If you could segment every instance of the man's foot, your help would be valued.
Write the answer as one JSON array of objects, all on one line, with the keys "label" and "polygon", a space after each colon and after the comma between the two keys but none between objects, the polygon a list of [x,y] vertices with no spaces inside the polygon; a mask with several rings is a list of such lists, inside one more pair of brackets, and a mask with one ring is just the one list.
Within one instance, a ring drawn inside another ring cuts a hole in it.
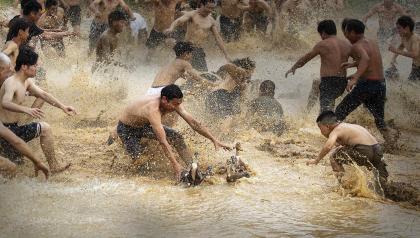
[{"label": "man's foot", "polygon": [[51,169],[51,173],[52,175],[60,173],[66,170],[71,167],[72,164],[70,163],[67,164],[63,166],[60,166],[54,169]]}]

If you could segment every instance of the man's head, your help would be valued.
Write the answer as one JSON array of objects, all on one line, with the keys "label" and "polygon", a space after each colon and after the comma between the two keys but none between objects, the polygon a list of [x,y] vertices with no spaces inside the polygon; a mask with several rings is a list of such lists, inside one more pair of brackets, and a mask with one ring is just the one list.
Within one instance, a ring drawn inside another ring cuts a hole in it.
[{"label": "man's head", "polygon": [[47,0],[45,4],[45,7],[49,15],[55,15],[57,14],[58,6],[58,1],[56,0]]},{"label": "man's head", "polygon": [[325,137],[328,137],[332,130],[336,127],[339,122],[334,112],[330,111],[323,111],[318,117],[316,121],[321,132]]},{"label": "man's head", "polygon": [[212,13],[214,10],[216,6],[215,1],[213,0],[200,0],[199,4],[200,8],[199,7],[200,15],[201,15],[205,17]]},{"label": "man's head", "polygon": [[31,23],[27,19],[23,18],[17,18],[10,27],[7,36],[7,41],[14,39],[12,38],[17,38],[22,42],[26,42],[29,36],[29,30]]},{"label": "man's head", "polygon": [[353,44],[355,43],[362,38],[363,38],[365,29],[365,27],[364,23],[359,20],[355,19],[349,19],[347,22],[345,30],[345,37]]},{"label": "man's head", "polygon": [[384,0],[384,6],[387,8],[391,8],[393,6],[394,2],[394,0]]},{"label": "man's head", "polygon": [[22,11],[23,15],[28,18],[28,19],[34,23],[36,23],[41,16],[42,14],[42,7],[40,3],[39,3],[35,0],[29,0],[24,6],[23,4]]},{"label": "man's head", "polygon": [[10,58],[5,54],[1,52],[0,53],[0,79],[1,83],[3,81],[12,75],[11,64]]},{"label": "man's head", "polygon": [[414,20],[411,17],[407,16],[402,16],[397,20],[396,25],[396,27],[398,32],[400,36],[404,37],[412,34],[414,30],[415,24]]},{"label": "man's head", "polygon": [[30,47],[24,46],[20,48],[19,54],[16,60],[15,71],[18,72],[23,72],[25,76],[29,78],[31,77],[35,77],[37,69],[38,55],[37,53],[33,51]]},{"label": "man's head", "polygon": [[177,85],[172,84],[167,86],[166,86],[162,89],[161,93],[160,108],[167,112],[171,112],[173,111],[182,103],[183,99],[183,94],[181,90]]},{"label": "man's head", "polygon": [[330,36],[334,36],[338,33],[337,32],[336,26],[333,20],[322,20],[318,25],[318,26],[317,30],[323,40],[329,37]]},{"label": "man's head", "polygon": [[192,43],[190,42],[186,42],[180,41],[182,42],[177,42],[173,49],[175,53],[177,58],[181,58],[185,60],[190,61],[192,57],[193,47]]},{"label": "man's head", "polygon": [[269,80],[264,80],[260,85],[260,89],[259,87],[260,92],[259,95],[262,96],[266,96],[271,97],[273,98],[275,94],[275,83],[273,81]]},{"label": "man's head", "polygon": [[249,80],[252,76],[256,67],[255,61],[252,60],[248,57],[245,58],[237,59],[232,62],[235,65],[245,70],[246,70],[247,74],[247,78],[249,78]]},{"label": "man's head", "polygon": [[123,31],[124,27],[127,23],[127,18],[124,12],[117,10],[112,12],[111,12],[108,17],[108,19],[109,27],[114,31],[118,33],[120,33]]}]

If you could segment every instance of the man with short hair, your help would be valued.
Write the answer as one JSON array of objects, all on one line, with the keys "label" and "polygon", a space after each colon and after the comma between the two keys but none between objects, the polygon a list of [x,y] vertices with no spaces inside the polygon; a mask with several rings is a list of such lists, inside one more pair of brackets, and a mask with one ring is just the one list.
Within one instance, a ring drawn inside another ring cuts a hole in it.
[{"label": "man with short hair", "polygon": [[240,37],[244,12],[249,9],[248,3],[244,0],[220,0],[221,15],[220,16],[220,28],[221,34],[223,38],[226,42],[238,41]]},{"label": "man with short hair", "polygon": [[[420,81],[420,39],[418,35],[414,31],[415,23],[413,19],[408,16],[403,16],[398,19],[396,23],[398,32],[401,37],[401,45],[397,48],[390,46],[388,50],[394,53],[394,55],[392,59],[391,64],[395,65],[398,54],[412,59],[412,69],[410,74],[408,78],[411,81]],[[406,49],[406,51],[403,50]]]},{"label": "man with short hair", "polygon": [[198,133],[212,141],[217,150],[220,146],[224,149],[231,149],[230,147],[220,142],[211,134],[209,130],[197,121],[186,111],[182,105],[183,99],[183,95],[179,87],[172,84],[163,88],[160,95],[145,96],[129,104],[123,111],[119,119],[117,128],[117,132],[128,154],[134,159],[138,159],[143,151],[140,141],[143,138],[158,140],[170,161],[175,173],[175,178],[179,181],[182,167],[175,158],[171,145],[176,149],[180,157],[185,163],[187,167],[192,163],[192,155],[181,134],[173,129],[162,125],[162,116],[168,113],[175,112],[180,116]]},{"label": "man with short hair", "polygon": [[377,33],[377,37],[381,45],[385,45],[387,40],[395,36],[396,32],[394,24],[398,16],[407,15],[406,10],[400,5],[394,2],[396,0],[384,0],[384,1],[373,6],[369,11],[363,18],[362,22],[366,23],[369,18],[376,14],[378,15],[379,24],[379,28]]},{"label": "man with short hair", "polygon": [[[52,174],[61,172],[70,167],[70,164],[60,165],[56,159],[55,154],[53,136],[49,124],[42,122],[33,122],[26,125],[21,125],[17,124],[21,121],[21,114],[24,113],[39,119],[43,117],[44,113],[41,109],[22,106],[22,104],[27,92],[31,95],[41,99],[52,105],[63,110],[66,114],[71,115],[75,112],[74,108],[63,104],[51,95],[36,86],[32,79],[36,75],[38,56],[30,47],[22,47],[17,58],[15,69],[16,73],[12,76],[5,80],[0,90],[0,121],[15,134],[26,142],[28,142],[40,136],[40,143],[45,156],[48,162]],[[10,146],[6,141],[0,140],[0,143],[5,150],[6,157],[12,160],[18,160],[21,154]]]},{"label": "man with short hair", "polygon": [[206,59],[206,55],[202,47],[202,45],[208,38],[210,31],[214,36],[217,44],[222,51],[227,61],[230,61],[230,58],[226,50],[222,39],[216,25],[216,21],[214,19],[210,14],[214,11],[215,5],[214,0],[200,0],[199,9],[191,11],[186,13],[181,17],[174,21],[171,25],[164,33],[169,34],[173,32],[177,26],[184,24],[188,22],[187,31],[185,38],[186,41],[193,43],[194,47],[191,63],[194,68],[200,71],[208,71]]},{"label": "man with short hair", "polygon": [[[371,135],[368,130],[358,125],[341,122],[332,111],[325,111],[320,114],[316,121],[321,132],[328,140],[324,145],[317,158],[307,162],[307,165],[313,164],[316,165],[331,151],[335,148],[330,160],[332,168],[340,182],[345,170],[342,164],[355,163],[358,165],[367,167],[369,170],[376,169],[379,176],[379,181],[382,189],[385,189],[388,176],[388,172],[386,168],[386,164],[383,160],[383,149],[374,136]],[[338,143],[339,147],[335,147]]]},{"label": "man with short hair", "polygon": [[378,44],[374,41],[364,37],[365,25],[361,21],[354,19],[349,19],[346,25],[345,36],[352,44],[352,57],[356,60],[352,63],[344,63],[343,68],[357,67],[357,72],[349,77],[347,88],[349,92],[346,96],[336,108],[336,115],[338,120],[342,121],[353,111],[360,105],[364,104],[374,117],[376,126],[384,137],[387,150],[393,147],[396,139],[396,135],[391,135],[391,129],[387,127],[384,118],[384,110],[386,94],[386,86],[384,78],[382,59]]},{"label": "man with short hair", "polygon": [[19,53],[19,48],[26,43],[29,36],[29,31],[31,24],[29,21],[23,18],[18,18],[15,22],[9,29],[8,36],[9,39],[6,43],[2,51],[5,54],[9,57],[11,61],[12,67],[14,67],[16,63],[16,59]]},{"label": "man with short hair", "polygon": [[294,74],[297,69],[304,66],[308,62],[320,54],[321,60],[321,67],[320,71],[321,77],[321,81],[319,85],[320,99],[320,112],[328,110],[334,110],[335,100],[343,94],[347,85],[346,71],[341,68],[342,63],[347,62],[351,51],[351,46],[348,41],[337,38],[337,30],[334,21],[330,20],[323,20],[318,25],[318,32],[320,35],[322,40],[314,46],[311,52],[302,57],[293,65],[291,69],[286,72],[286,78],[290,73]]}]

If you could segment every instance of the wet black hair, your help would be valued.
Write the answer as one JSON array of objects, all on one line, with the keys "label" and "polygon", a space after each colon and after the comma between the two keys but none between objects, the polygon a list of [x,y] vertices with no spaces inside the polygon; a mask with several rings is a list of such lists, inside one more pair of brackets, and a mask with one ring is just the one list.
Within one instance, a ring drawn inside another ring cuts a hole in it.
[{"label": "wet black hair", "polygon": [[45,4],[45,8],[49,8],[53,6],[58,6],[58,1],[56,0],[47,0]]},{"label": "wet black hair", "polygon": [[184,54],[193,52],[193,46],[191,42],[187,42],[179,41],[181,42],[177,42],[173,49],[176,55],[176,57],[179,57],[183,55]]},{"label": "wet black hair", "polygon": [[255,69],[256,66],[255,61],[251,60],[249,57],[245,57],[247,58],[235,59],[232,63],[235,65],[244,69],[248,70]]},{"label": "wet black hair", "polygon": [[126,14],[123,12],[119,10],[116,10],[112,12],[108,15],[108,24],[110,25],[115,21],[125,20],[126,21],[128,20]]},{"label": "wet black hair", "polygon": [[260,84],[260,88],[259,89],[261,94],[267,95],[274,96],[275,92],[275,83],[273,81],[269,80],[265,80]]},{"label": "wet black hair", "polygon": [[351,18],[344,18],[342,21],[341,25],[341,29],[344,33],[345,32],[347,24],[350,19]]},{"label": "wet black hair", "polygon": [[31,14],[32,12],[37,13],[41,11],[42,9],[42,5],[35,0],[31,0],[27,2],[22,6],[22,12],[24,16],[27,16]]},{"label": "wet black hair", "polygon": [[27,46],[21,46],[19,50],[19,54],[16,60],[15,70],[16,72],[20,70],[23,65],[31,66],[36,64],[38,60],[38,54],[31,48]]},{"label": "wet black hair", "polygon": [[337,117],[333,111],[324,111],[317,117],[316,121],[318,124],[327,125],[334,124],[340,121],[337,118]]},{"label": "wet black hair", "polygon": [[177,85],[173,84],[166,86],[162,89],[161,94],[161,99],[164,95],[166,97],[168,101],[169,101],[175,98],[180,99],[184,98],[183,97],[183,94],[181,90]]},{"label": "wet black hair", "polygon": [[355,32],[357,34],[364,34],[365,29],[365,25],[362,21],[355,19],[349,19],[346,25],[346,32]]},{"label": "wet black hair", "polygon": [[198,6],[204,6],[210,3],[215,3],[215,0],[199,0],[199,2]]},{"label": "wet black hair", "polygon": [[14,37],[18,36],[19,31],[21,30],[25,31],[26,30],[31,26],[31,22],[24,18],[17,18],[10,27],[7,35],[7,39],[8,41],[13,39]]},{"label": "wet black hair", "polygon": [[403,16],[399,17],[396,23],[398,25],[404,28],[409,27],[410,31],[413,32],[415,25],[415,23],[413,19],[409,16]]},{"label": "wet black hair", "polygon": [[329,35],[336,35],[337,33],[336,25],[335,24],[333,20],[324,20],[320,22],[319,22],[317,30],[319,34],[324,33],[328,34]]}]

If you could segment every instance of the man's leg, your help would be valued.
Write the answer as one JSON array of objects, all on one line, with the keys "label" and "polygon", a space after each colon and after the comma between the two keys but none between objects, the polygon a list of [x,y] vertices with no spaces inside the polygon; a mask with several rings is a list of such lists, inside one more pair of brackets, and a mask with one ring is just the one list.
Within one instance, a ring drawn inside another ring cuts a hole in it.
[{"label": "man's leg", "polygon": [[356,86],[340,103],[336,108],[335,112],[338,119],[338,120],[342,121],[353,111],[360,105],[362,104],[362,99],[361,101],[360,93]]},{"label": "man's leg", "polygon": [[308,101],[307,103],[306,110],[307,112],[311,111],[311,110],[314,106],[320,95],[320,91],[319,86],[320,88],[320,82],[322,82],[318,79],[315,79],[312,83],[312,87],[308,97]]},{"label": "man's leg", "polygon": [[412,69],[410,74],[408,78],[409,81],[420,81],[420,66],[417,66],[413,64],[412,67]]},{"label": "man's leg", "polygon": [[69,163],[62,165],[60,165],[56,159],[54,145],[54,141],[52,132],[51,128],[49,124],[44,122],[40,122],[41,130],[40,139],[41,147],[48,163],[52,174],[61,172],[67,169],[72,165]]},{"label": "man's leg", "polygon": [[12,162],[5,158],[1,157],[0,158],[0,175],[8,178],[12,178],[16,176],[16,174],[17,166]]}]

